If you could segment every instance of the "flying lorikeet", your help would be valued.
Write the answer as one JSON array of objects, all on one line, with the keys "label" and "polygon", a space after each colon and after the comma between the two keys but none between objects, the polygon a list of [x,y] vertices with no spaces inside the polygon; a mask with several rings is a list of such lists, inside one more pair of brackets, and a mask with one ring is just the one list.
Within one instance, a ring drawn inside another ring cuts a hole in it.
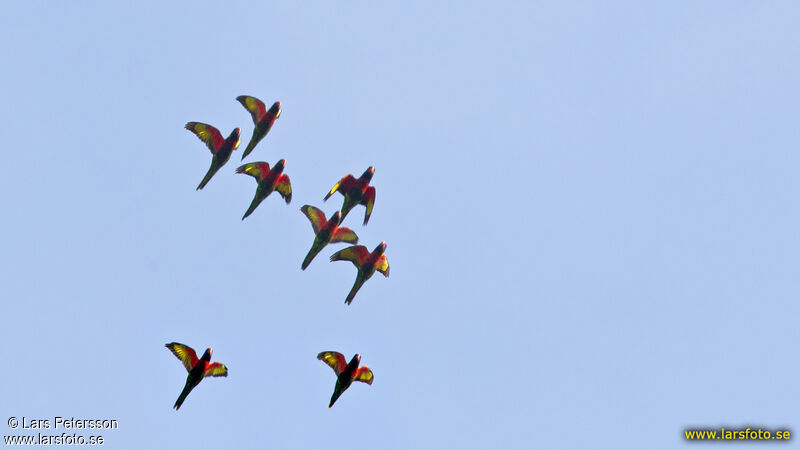
[{"label": "flying lorikeet", "polygon": [[292,189],[288,175],[282,173],[285,163],[285,159],[280,159],[271,170],[269,164],[265,162],[256,162],[245,164],[237,168],[235,172],[251,175],[256,179],[258,186],[254,197],[248,209],[242,218],[242,221],[251,214],[262,201],[274,191],[278,191],[288,205],[290,203],[292,195]]},{"label": "flying lorikeet", "polygon": [[344,196],[344,202],[342,208],[342,222],[351,209],[359,204],[365,205],[366,209],[363,225],[367,225],[374,206],[376,192],[374,187],[368,186],[375,170],[371,165],[358,179],[354,178],[352,174],[349,174],[336,183],[324,198],[325,201],[332,196],[337,190]]},{"label": "flying lorikeet", "polygon": [[213,155],[212,162],[210,167],[207,173],[197,188],[198,191],[203,188],[217,171],[228,161],[233,151],[238,148],[240,141],[240,128],[235,128],[228,137],[227,139],[223,139],[218,129],[210,125],[198,122],[188,122],[185,126],[186,129],[192,132],[207,145]]},{"label": "flying lorikeet", "polygon": [[307,216],[310,221],[315,234],[315,238],[311,248],[305,258],[301,266],[301,270],[305,270],[313,259],[328,243],[345,242],[355,244],[358,242],[358,236],[350,229],[346,227],[339,227],[341,214],[338,210],[327,222],[324,212],[317,208],[309,205],[305,205],[299,209]]},{"label": "flying lorikeet", "polygon": [[373,381],[373,374],[371,370],[368,366],[363,366],[359,367],[360,361],[360,355],[356,354],[348,364],[345,358],[341,353],[330,351],[318,353],[317,359],[323,361],[333,369],[337,377],[334,391],[330,401],[329,408],[332,407],[335,402],[343,392],[349,388],[353,381],[359,381],[371,385]]},{"label": "flying lorikeet", "polygon": [[349,305],[362,285],[366,281],[374,274],[376,270],[382,273],[385,277],[389,277],[389,265],[386,257],[384,253],[386,246],[386,242],[382,242],[370,253],[365,246],[360,245],[352,246],[341,250],[335,253],[330,257],[331,261],[347,260],[352,262],[358,270],[355,282],[344,303]]},{"label": "flying lorikeet", "polygon": [[242,156],[242,160],[251,153],[255,146],[268,134],[276,119],[280,117],[281,111],[281,103],[277,101],[267,110],[264,103],[258,99],[251,96],[241,95],[236,98],[251,114],[255,126],[252,137],[245,150]]},{"label": "flying lorikeet", "polygon": [[164,344],[183,364],[189,373],[186,382],[185,386],[175,403],[174,409],[178,410],[191,390],[201,382],[203,378],[211,376],[216,377],[227,377],[228,371],[226,366],[218,362],[210,363],[212,351],[211,347],[207,349],[199,360],[194,350],[191,347],[175,342]]}]

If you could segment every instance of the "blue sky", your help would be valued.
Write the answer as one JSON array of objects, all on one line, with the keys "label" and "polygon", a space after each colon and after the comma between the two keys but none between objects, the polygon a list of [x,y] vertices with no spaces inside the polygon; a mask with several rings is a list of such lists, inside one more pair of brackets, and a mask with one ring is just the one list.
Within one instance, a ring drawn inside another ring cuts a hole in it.
[{"label": "blue sky", "polygon": [[[106,3],[8,3],[0,20],[2,133],[5,149],[0,179],[3,194],[0,355],[6,366],[0,387],[3,417],[117,418],[121,429],[104,432],[107,448],[548,448],[676,448],[687,426],[797,427],[800,367],[797,362],[800,233],[798,155],[799,6],[790,2],[658,3],[620,2],[409,2],[397,5],[362,2]],[[352,211],[346,220],[369,249],[385,239],[392,276],[369,279],[349,308],[342,303],[356,275],[351,264],[325,261],[341,245],[326,248],[304,273],[298,268],[314,237],[299,207],[310,203],[332,215],[342,198],[321,202],[329,188],[348,172],[357,175],[375,165],[376,206],[368,227],[362,227],[363,207]],[[286,161],[295,194],[289,207],[273,194],[245,222],[240,220],[256,189],[252,178],[233,173],[254,125],[235,97],[242,93],[284,103],[282,116],[247,161]],[[230,368],[229,378],[203,380],[178,413],[170,409],[185,381],[185,370],[163,345],[171,340],[206,349]],[[182,126],[189,121],[208,122],[223,131],[242,126],[243,146],[202,191],[194,191],[210,163],[210,153]],[[322,349],[360,355],[376,374],[373,386],[354,385],[328,410],[335,375],[314,357]]]}]

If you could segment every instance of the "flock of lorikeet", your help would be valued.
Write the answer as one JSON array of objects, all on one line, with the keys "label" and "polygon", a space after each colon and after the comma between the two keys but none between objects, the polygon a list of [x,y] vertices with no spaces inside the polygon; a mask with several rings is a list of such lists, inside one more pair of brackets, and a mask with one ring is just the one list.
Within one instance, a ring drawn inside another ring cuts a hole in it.
[{"label": "flock of lorikeet", "polygon": [[[375,188],[369,185],[375,168],[370,166],[358,179],[348,173],[324,197],[325,202],[337,191],[344,196],[343,207],[328,219],[321,209],[306,204],[299,209],[310,220],[315,236],[312,245],[301,265],[301,269],[305,270],[314,258],[327,244],[341,242],[356,244],[359,238],[352,229],[340,226],[350,210],[360,204],[366,207],[363,225],[367,225],[373,209],[375,200]],[[287,160],[281,159],[271,168],[267,162],[254,162],[241,165],[235,172],[253,176],[258,183],[255,195],[242,220],[251,215],[261,202],[274,191],[278,192],[288,205],[291,201],[292,189],[289,177],[283,171]],[[183,363],[188,373],[185,386],[174,405],[175,410],[179,409],[188,394],[206,377],[228,376],[228,368],[223,364],[211,361],[212,348],[207,348],[200,359],[191,347],[175,342],[164,345]],[[345,301],[349,305],[362,285],[377,271],[389,277],[389,266],[385,254],[386,243],[382,242],[371,252],[362,245],[353,245],[336,252],[330,257],[331,261],[347,260],[353,263],[357,269],[356,280]],[[203,189],[214,175],[225,165],[239,145],[241,129],[236,127],[225,139],[216,127],[200,122],[188,122],[185,127],[205,143],[213,155],[210,168],[196,189]],[[343,392],[356,380],[372,385],[373,374],[368,366],[360,366],[360,355],[356,354],[348,363],[344,355],[333,351],[323,351],[316,357],[331,367],[338,378],[329,404],[330,408]],[[250,113],[255,125],[252,136],[241,158],[248,156],[259,142],[267,135],[281,114],[281,104],[278,100],[268,110],[264,103],[255,97],[242,95],[236,98]]]}]

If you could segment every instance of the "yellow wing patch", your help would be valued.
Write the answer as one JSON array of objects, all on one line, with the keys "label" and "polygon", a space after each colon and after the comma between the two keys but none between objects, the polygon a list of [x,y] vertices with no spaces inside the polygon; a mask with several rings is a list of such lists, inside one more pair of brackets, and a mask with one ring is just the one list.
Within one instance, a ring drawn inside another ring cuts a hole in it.
[{"label": "yellow wing patch", "polygon": [[357,267],[361,265],[369,256],[369,252],[364,246],[358,245],[356,246],[352,246],[341,250],[335,253],[331,257],[331,261],[344,260],[351,261]]},{"label": "yellow wing patch", "polygon": [[367,224],[372,213],[373,208],[375,202],[376,192],[374,187],[370,186],[367,189],[363,198],[361,202],[366,208],[365,216],[363,224],[365,225]]},{"label": "yellow wing patch", "polygon": [[290,180],[287,174],[281,174],[277,181],[275,190],[279,192],[284,199],[287,204],[289,204],[291,200],[292,194],[292,190]]},{"label": "yellow wing patch", "polygon": [[345,227],[338,227],[331,239],[331,243],[341,242],[345,242],[355,244],[358,242],[358,237],[354,231],[349,228]]},{"label": "yellow wing patch", "polygon": [[332,196],[337,190],[341,189],[348,190],[352,185],[355,181],[355,178],[350,174],[346,175],[348,176],[343,177],[340,181],[336,183],[325,197],[324,200],[326,200]]},{"label": "yellow wing patch", "polygon": [[356,371],[354,375],[354,381],[359,381],[371,385],[373,381],[374,377],[373,373],[368,366],[360,366]]},{"label": "yellow wing patch", "polygon": [[236,169],[236,173],[242,173],[247,174],[252,176],[258,180],[261,180],[269,171],[269,164],[265,162],[255,162],[251,163],[245,164]]},{"label": "yellow wing patch", "polygon": [[341,180],[340,182],[337,182],[331,189],[324,199],[326,200],[336,192],[339,188],[341,184]]},{"label": "yellow wing patch", "polygon": [[337,376],[346,368],[347,364],[345,357],[341,353],[330,351],[325,351],[327,352],[322,352],[317,355],[317,359],[323,361],[333,369]]},{"label": "yellow wing patch", "polygon": [[183,364],[185,368],[189,371],[197,364],[198,360],[196,353],[192,348],[185,345],[175,342],[170,343],[165,345]]},{"label": "yellow wing patch", "polygon": [[390,276],[389,275],[390,268],[389,267],[388,261],[385,254],[378,259],[376,267],[376,270],[380,272],[386,277]]},{"label": "yellow wing patch", "polygon": [[218,149],[222,146],[225,141],[218,129],[208,124],[197,122],[188,122],[185,126],[186,129],[192,132],[203,142],[204,142],[212,153],[216,153]]},{"label": "yellow wing patch", "polygon": [[218,362],[213,362],[215,363],[210,364],[203,375],[207,377],[209,376],[214,377],[227,377],[228,373],[228,369],[225,365]]},{"label": "yellow wing patch", "polygon": [[236,98],[242,105],[246,109],[251,113],[252,118],[253,122],[257,124],[259,122],[266,112],[266,108],[265,104],[258,99],[251,96],[241,95]]},{"label": "yellow wing patch", "polygon": [[304,205],[299,209],[304,213],[311,223],[313,229],[315,234],[319,233],[319,231],[327,222],[324,212],[317,208],[310,205]]}]

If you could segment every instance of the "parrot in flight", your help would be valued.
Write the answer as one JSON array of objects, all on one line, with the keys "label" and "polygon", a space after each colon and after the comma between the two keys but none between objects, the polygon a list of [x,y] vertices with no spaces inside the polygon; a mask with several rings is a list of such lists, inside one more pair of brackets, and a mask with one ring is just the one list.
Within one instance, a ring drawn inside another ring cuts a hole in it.
[{"label": "parrot in flight", "polygon": [[277,101],[267,110],[265,104],[260,100],[251,96],[241,95],[236,98],[251,114],[255,127],[251,138],[242,156],[242,160],[250,154],[254,148],[268,133],[276,120],[280,117],[281,111],[281,102]]},{"label": "parrot in flight", "polygon": [[334,391],[330,401],[329,407],[330,409],[343,392],[349,388],[353,381],[359,381],[371,385],[373,381],[373,374],[371,370],[368,366],[363,366],[359,367],[361,357],[357,353],[348,364],[345,358],[341,353],[330,351],[326,351],[318,354],[317,359],[323,361],[333,369],[337,377]]},{"label": "parrot in flight", "polygon": [[207,173],[196,189],[199,190],[203,188],[217,171],[227,163],[233,151],[239,147],[241,128],[235,128],[228,137],[224,140],[218,129],[210,125],[198,122],[188,122],[185,126],[185,128],[195,134],[199,139],[205,143],[213,155],[211,165]]},{"label": "parrot in flight", "polygon": [[381,242],[371,253],[362,245],[351,246],[334,253],[330,258],[331,261],[347,260],[352,262],[358,270],[355,282],[344,303],[349,305],[358,291],[364,283],[374,274],[376,270],[382,273],[385,277],[389,277],[389,265],[385,254],[386,242]]},{"label": "parrot in flight", "polygon": [[329,192],[324,198],[325,201],[338,191],[344,196],[344,202],[342,208],[342,221],[353,207],[359,204],[365,205],[366,209],[363,225],[367,224],[373,209],[376,193],[375,188],[369,185],[371,179],[375,170],[371,165],[358,179],[354,178],[352,174],[348,174],[335,184]]},{"label": "parrot in flight", "polygon": [[338,210],[327,222],[324,212],[317,208],[309,205],[305,205],[299,209],[307,216],[311,223],[315,236],[312,246],[301,265],[301,269],[305,270],[316,255],[329,243],[344,242],[353,244],[357,244],[358,240],[358,236],[350,229],[346,227],[339,227],[341,214]]},{"label": "parrot in flight", "polygon": [[278,191],[288,205],[290,203],[292,195],[292,189],[288,175],[282,173],[285,165],[285,159],[280,159],[271,170],[269,164],[265,162],[256,162],[245,164],[237,168],[235,172],[251,175],[256,179],[258,186],[254,197],[248,209],[242,218],[242,221],[251,214],[262,201],[274,191]]},{"label": "parrot in flight", "polygon": [[178,411],[188,394],[201,382],[203,378],[211,376],[216,377],[227,377],[228,371],[226,366],[218,362],[210,363],[212,348],[207,348],[202,356],[199,360],[194,350],[191,347],[175,342],[164,344],[183,364],[189,373],[183,390],[174,404],[174,409]]}]

